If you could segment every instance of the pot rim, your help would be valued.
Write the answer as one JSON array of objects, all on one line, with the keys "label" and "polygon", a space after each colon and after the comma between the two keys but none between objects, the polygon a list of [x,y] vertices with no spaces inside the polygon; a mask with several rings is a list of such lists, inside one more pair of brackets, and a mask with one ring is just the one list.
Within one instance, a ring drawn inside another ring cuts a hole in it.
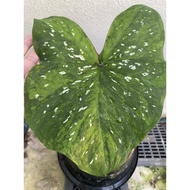
[{"label": "pot rim", "polygon": [[135,147],[129,155],[125,164],[115,171],[111,173],[104,177],[100,177],[91,175],[81,170],[77,167],[77,165],[64,155],[60,153],[58,153],[58,160],[61,168],[63,172],[66,176],[71,182],[84,190],[89,190],[87,189],[96,190],[111,190],[120,187],[128,181],[128,180],[132,175],[137,165],[138,159],[138,147]]}]

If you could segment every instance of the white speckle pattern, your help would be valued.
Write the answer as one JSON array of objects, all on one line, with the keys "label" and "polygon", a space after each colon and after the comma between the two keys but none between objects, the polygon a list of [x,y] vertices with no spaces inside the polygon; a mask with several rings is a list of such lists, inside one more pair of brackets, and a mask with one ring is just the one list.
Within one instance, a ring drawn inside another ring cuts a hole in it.
[{"label": "white speckle pattern", "polygon": [[132,52],[128,55],[132,56],[135,55],[135,52]]},{"label": "white speckle pattern", "polygon": [[68,68],[68,65],[63,65],[63,67]]},{"label": "white speckle pattern", "polygon": [[98,155],[96,154],[95,160],[99,159],[98,158]]},{"label": "white speckle pattern", "polygon": [[81,54],[84,54],[83,50],[81,48],[80,50]]},{"label": "white speckle pattern", "polygon": [[75,134],[75,131],[74,131],[69,135],[72,136]]},{"label": "white speckle pattern", "polygon": [[132,65],[129,66],[130,69],[135,70],[136,68],[136,66]]},{"label": "white speckle pattern", "polygon": [[51,32],[53,32],[54,34],[55,31],[52,27]]},{"label": "white speckle pattern", "polygon": [[79,80],[76,80],[76,81],[71,84],[74,85],[83,81]]},{"label": "white speckle pattern", "polygon": [[63,42],[64,46],[68,46],[68,45],[66,41]]},{"label": "white speckle pattern", "polygon": [[74,49],[73,48],[69,48],[65,47],[66,49],[72,52],[73,52]]},{"label": "white speckle pattern", "polygon": [[145,72],[141,74],[144,76],[147,76],[148,74],[149,73]]},{"label": "white speckle pattern", "polygon": [[91,165],[92,164],[94,160],[92,159],[89,164]]},{"label": "white speckle pattern", "polygon": [[85,140],[85,137],[84,137],[80,140],[83,141]]},{"label": "white speckle pattern", "polygon": [[49,46],[49,42],[44,42],[43,46]]},{"label": "white speckle pattern", "polygon": [[48,33],[52,36],[54,36],[54,34],[50,33]]},{"label": "white speckle pattern", "polygon": [[85,95],[89,95],[88,94],[90,91],[91,90],[87,90],[85,93]]},{"label": "white speckle pattern", "polygon": [[62,95],[69,92],[69,90],[70,89],[66,88],[59,94]]},{"label": "white speckle pattern", "polygon": [[134,30],[132,30],[136,35],[138,32],[135,28]]},{"label": "white speckle pattern", "polygon": [[113,85],[112,87],[116,92],[117,90]]},{"label": "white speckle pattern", "polygon": [[79,108],[78,112],[82,111],[87,109],[88,106],[83,107]]},{"label": "white speckle pattern", "polygon": [[84,61],[86,59],[82,56],[84,55],[73,55],[74,57],[79,58],[79,59]]},{"label": "white speckle pattern", "polygon": [[[118,64],[123,66],[124,64],[121,62],[118,63]],[[111,72],[111,71],[110,70],[110,72]]]},{"label": "white speckle pattern", "polygon": [[140,81],[138,78],[135,78],[135,80]]},{"label": "white speckle pattern", "polygon": [[118,84],[118,82],[111,78],[111,79],[114,83]]},{"label": "white speckle pattern", "polygon": [[71,116],[69,115],[63,122],[63,124],[67,122]]},{"label": "white speckle pattern", "polygon": [[80,71],[83,71],[84,69],[80,67],[78,67],[79,72]]},{"label": "white speckle pattern", "polygon": [[46,76],[45,75],[41,75],[41,78],[46,79]]},{"label": "white speckle pattern", "polygon": [[128,82],[130,82],[132,78],[130,76],[127,76],[123,78]]},{"label": "white speckle pattern", "polygon": [[138,66],[141,66],[141,63],[135,62],[134,64]]},{"label": "white speckle pattern", "polygon": [[75,57],[69,54],[67,55],[71,58],[73,58]]},{"label": "white speckle pattern", "polygon": [[118,139],[120,144],[122,144],[122,141],[119,137]]},{"label": "white speckle pattern", "polygon": [[54,112],[57,112],[58,108],[57,106],[54,110]]},{"label": "white speckle pattern", "polygon": [[145,23],[143,21],[145,20],[143,19],[140,21],[142,28]]},{"label": "white speckle pattern", "polygon": [[90,118],[89,124],[91,128],[92,126],[92,120]]},{"label": "white speckle pattern", "polygon": [[60,75],[65,75],[67,73],[64,71],[59,72]]},{"label": "white speckle pattern", "polygon": [[91,65],[87,65],[83,66],[83,69],[90,68],[93,66]]},{"label": "white speckle pattern", "polygon": [[90,83],[92,84],[88,87],[91,88],[94,84],[95,83]]},{"label": "white speckle pattern", "polygon": [[39,96],[39,94],[36,94],[35,96],[36,100]]}]

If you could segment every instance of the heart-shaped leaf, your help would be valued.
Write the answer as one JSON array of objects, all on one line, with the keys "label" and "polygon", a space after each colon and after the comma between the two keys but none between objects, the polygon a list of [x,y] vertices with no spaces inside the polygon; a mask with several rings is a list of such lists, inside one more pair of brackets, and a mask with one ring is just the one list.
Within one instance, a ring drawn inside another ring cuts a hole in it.
[{"label": "heart-shaped leaf", "polygon": [[164,33],[164,28],[160,15],[153,9],[143,5],[135,5],[123,12],[115,18],[109,30],[102,53],[98,56],[92,44],[81,28],[77,24],[65,17],[51,17],[39,20],[35,20],[33,28],[33,44],[36,52],[40,59],[40,64],[34,67],[29,73],[25,82],[25,105],[26,119],[35,134],[44,145],[49,148],[64,154],[74,162],[75,162],[80,169],[90,174],[97,176],[104,176],[117,169],[124,164],[129,154],[143,139],[146,135],[155,125],[161,116],[165,94],[165,61],[163,57]]}]

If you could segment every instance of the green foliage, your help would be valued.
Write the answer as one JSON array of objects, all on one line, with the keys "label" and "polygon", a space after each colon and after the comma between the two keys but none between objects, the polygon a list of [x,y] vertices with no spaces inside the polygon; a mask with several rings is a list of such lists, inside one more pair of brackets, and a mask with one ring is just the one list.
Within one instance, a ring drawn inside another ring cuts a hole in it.
[{"label": "green foliage", "polygon": [[99,56],[91,42],[81,28],[75,23],[67,18],[55,16],[39,20],[34,20],[33,33],[33,42],[34,48],[40,59],[40,64],[34,67],[29,73],[25,82],[25,105],[26,119],[29,125],[35,134],[46,147],[64,154],[77,164],[80,169],[90,174],[97,176],[104,176],[124,164],[129,154],[155,125],[161,116],[165,94],[165,61],[163,57],[164,33],[164,28],[161,18],[157,12],[151,8],[143,5],[135,5],[123,12],[115,18],[109,30],[103,50]]}]

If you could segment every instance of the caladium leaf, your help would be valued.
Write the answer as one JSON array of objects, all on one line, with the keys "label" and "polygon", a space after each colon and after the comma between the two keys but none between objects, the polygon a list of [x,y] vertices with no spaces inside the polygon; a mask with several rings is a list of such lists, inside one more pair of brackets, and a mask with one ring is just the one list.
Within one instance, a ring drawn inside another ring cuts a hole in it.
[{"label": "caladium leaf", "polygon": [[77,24],[65,17],[51,17],[39,20],[35,20],[33,28],[33,44],[36,52],[40,59],[40,64],[34,67],[27,76],[25,83],[25,105],[26,119],[35,134],[46,147],[64,154],[74,162],[75,162],[80,169],[90,174],[97,176],[104,176],[117,169],[124,164],[129,154],[143,139],[146,135],[155,125],[161,116],[165,94],[165,61],[163,57],[164,33],[164,29],[161,17],[155,10],[143,5],[135,5],[123,12],[115,18],[109,30],[102,53],[98,56],[92,44],[81,28]]}]

